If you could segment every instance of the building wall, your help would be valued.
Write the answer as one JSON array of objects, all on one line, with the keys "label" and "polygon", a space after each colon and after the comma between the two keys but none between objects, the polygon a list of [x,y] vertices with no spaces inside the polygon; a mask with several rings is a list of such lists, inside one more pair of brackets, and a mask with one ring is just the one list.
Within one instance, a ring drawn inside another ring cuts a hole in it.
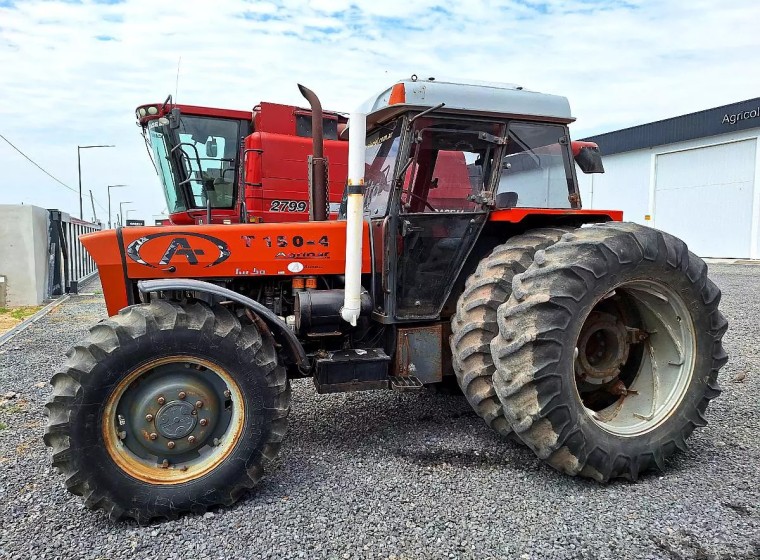
[{"label": "building wall", "polygon": [[0,205],[0,275],[6,276],[6,306],[22,306],[41,305],[47,294],[48,262],[48,210],[39,207],[27,205]]},{"label": "building wall", "polygon": [[[599,209],[622,209],[625,220],[673,231],[681,237],[704,257],[760,258],[760,127],[748,130],[603,156],[606,173],[599,175],[578,175],[584,207]],[[705,239],[705,235],[727,238],[722,245]],[[679,190],[678,180],[691,187]],[[683,209],[677,208],[682,201]]]}]

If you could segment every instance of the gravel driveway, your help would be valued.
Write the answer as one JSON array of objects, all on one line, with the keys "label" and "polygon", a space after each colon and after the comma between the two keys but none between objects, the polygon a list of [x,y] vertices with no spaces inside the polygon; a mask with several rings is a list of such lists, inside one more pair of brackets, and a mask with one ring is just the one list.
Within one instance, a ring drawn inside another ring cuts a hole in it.
[{"label": "gravel driveway", "polygon": [[605,486],[564,476],[543,465],[530,451],[493,435],[460,397],[439,395],[429,391],[413,394],[374,392],[318,396],[308,381],[295,382],[290,432],[282,448],[281,458],[256,491],[231,508],[140,528],[132,522],[112,523],[101,513],[84,510],[79,499],[66,493],[61,476],[50,468],[49,450],[42,443],[44,403],[50,391],[47,381],[62,362],[65,350],[105,313],[99,286],[85,287],[95,294],[75,296],[0,348],[0,396],[12,391],[19,394],[0,405],[0,559],[55,558],[337,558],[666,558],[735,559],[760,557],[760,335],[760,266],[711,266],[711,275],[724,292],[722,309],[731,323],[725,341],[731,359],[721,372],[722,395],[708,409],[709,427],[694,432],[689,452],[676,456],[665,473],[650,473],[637,483],[617,482]]}]

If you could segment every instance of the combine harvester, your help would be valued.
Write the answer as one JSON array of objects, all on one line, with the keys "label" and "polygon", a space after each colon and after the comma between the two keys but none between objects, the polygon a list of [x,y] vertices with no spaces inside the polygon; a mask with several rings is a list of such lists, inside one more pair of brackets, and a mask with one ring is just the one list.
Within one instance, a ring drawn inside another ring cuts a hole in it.
[{"label": "combine harvester", "polygon": [[[319,104],[313,111],[264,101],[248,111],[173,104],[170,95],[164,103],[141,105],[136,110],[136,116],[163,188],[171,223],[177,225],[213,223],[220,224],[309,220],[309,180],[314,172],[327,174],[328,164],[333,175],[330,179],[327,200],[319,200],[333,215],[337,214],[344,187],[347,170],[347,142],[338,139],[338,132],[345,127],[347,119],[335,112],[323,112]],[[310,91],[302,87],[302,93],[311,101],[319,102]],[[321,155],[314,149],[324,149]]]},{"label": "combine harvester", "polygon": [[[566,98],[508,86],[413,80],[400,81],[374,96],[350,117],[347,185],[338,220],[329,220],[325,206],[314,207],[309,221],[109,230],[82,236],[83,243],[98,265],[110,318],[92,327],[89,337],[74,346],[63,369],[53,377],[45,441],[71,492],[83,496],[87,507],[104,509],[112,518],[132,517],[141,522],[232,503],[260,480],[265,466],[275,458],[287,431],[291,378],[312,378],[318,393],[366,390],[414,391],[455,377],[474,410],[499,434],[518,438],[558,471],[604,482],[617,478],[635,479],[646,470],[665,467],[666,458],[681,449],[695,428],[705,425],[705,408],[719,393],[716,374],[727,359],[720,342],[728,325],[718,309],[720,291],[707,276],[707,266],[675,236],[622,220],[622,212],[582,209],[574,162],[585,172],[602,172],[601,157],[595,146],[570,144],[568,126],[573,120]],[[443,193],[440,164],[459,162],[458,184]],[[327,183],[318,177],[311,184],[312,201],[327,193]],[[206,180],[201,172],[177,183]],[[194,145],[209,141],[201,133]]]}]

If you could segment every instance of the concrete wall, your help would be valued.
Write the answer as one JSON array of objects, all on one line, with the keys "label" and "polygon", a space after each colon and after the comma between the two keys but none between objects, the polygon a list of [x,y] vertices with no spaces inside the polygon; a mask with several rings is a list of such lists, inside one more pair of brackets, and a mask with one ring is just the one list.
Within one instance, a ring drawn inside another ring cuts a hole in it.
[{"label": "concrete wall", "polygon": [[26,205],[0,205],[0,275],[6,276],[6,306],[21,306],[40,305],[47,295],[48,263],[48,210],[39,207]]}]

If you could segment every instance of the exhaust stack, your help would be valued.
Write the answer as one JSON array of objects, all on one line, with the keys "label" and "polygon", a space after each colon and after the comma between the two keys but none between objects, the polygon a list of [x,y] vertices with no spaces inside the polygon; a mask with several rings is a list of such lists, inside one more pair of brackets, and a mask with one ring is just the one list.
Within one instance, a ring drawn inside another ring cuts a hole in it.
[{"label": "exhaust stack", "polygon": [[365,161],[366,113],[351,112],[349,123],[349,144],[347,194],[346,253],[344,302],[341,312],[341,317],[353,326],[357,325],[357,320],[361,313],[361,274],[363,227],[363,196]]},{"label": "exhaust stack", "polygon": [[309,212],[311,221],[326,221],[328,216],[327,207],[327,191],[326,176],[327,162],[324,157],[323,111],[320,101],[314,92],[298,83],[299,90],[310,104],[312,116],[312,125],[313,153],[309,158],[310,207]]}]

